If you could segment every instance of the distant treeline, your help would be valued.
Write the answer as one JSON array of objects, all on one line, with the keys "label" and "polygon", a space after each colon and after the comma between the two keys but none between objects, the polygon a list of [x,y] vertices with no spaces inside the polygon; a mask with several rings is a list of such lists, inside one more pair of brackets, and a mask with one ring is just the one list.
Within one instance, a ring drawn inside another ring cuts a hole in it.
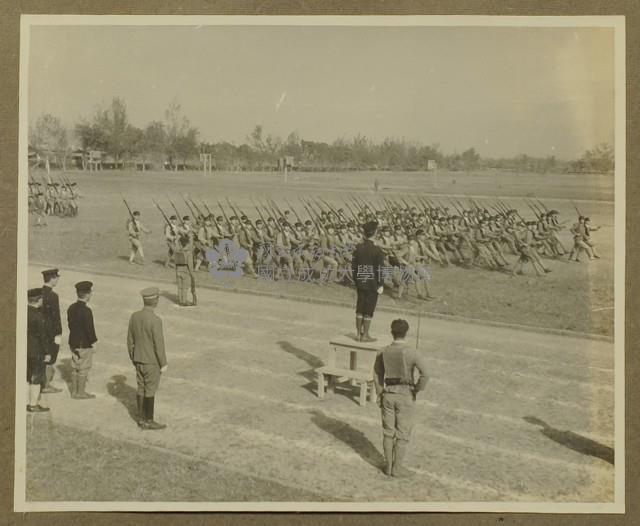
[{"label": "distant treeline", "polygon": [[614,170],[614,150],[609,144],[598,145],[575,160],[559,160],[555,156],[535,157],[524,155],[504,159],[484,158],[472,147],[462,152],[443,153],[438,144],[427,145],[404,139],[388,138],[378,143],[360,134],[350,139],[339,138],[330,143],[306,140],[294,131],[285,139],[265,133],[261,125],[256,125],[243,144],[237,145],[227,142],[212,143],[200,141],[200,133],[182,113],[180,103],[172,101],[164,113],[164,119],[152,122],[142,129],[129,123],[125,101],[115,97],[109,106],[97,110],[93,116],[80,120],[70,132],[61,123],[60,119],[50,114],[41,115],[30,129],[29,138],[31,148],[46,155],[54,155],[58,164],[65,165],[74,150],[72,144],[84,150],[98,150],[110,157],[112,166],[120,166],[123,162],[156,168],[200,168],[200,153],[210,153],[214,170],[249,171],[276,170],[282,157],[292,157],[295,170],[308,171],[383,170],[396,171],[422,171],[435,168],[450,171],[467,171],[489,169],[542,173],[583,172],[607,173]]}]

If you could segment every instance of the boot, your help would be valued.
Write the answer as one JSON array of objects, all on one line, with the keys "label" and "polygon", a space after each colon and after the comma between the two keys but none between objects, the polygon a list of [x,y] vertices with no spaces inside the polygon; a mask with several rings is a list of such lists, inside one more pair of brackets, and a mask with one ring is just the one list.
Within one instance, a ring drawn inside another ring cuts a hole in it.
[{"label": "boot", "polygon": [[396,440],[394,448],[394,456],[393,465],[392,476],[399,478],[405,478],[410,477],[414,474],[402,466],[408,444],[408,442],[404,440]]},{"label": "boot", "polygon": [[361,338],[362,343],[363,342],[374,342],[378,340],[376,338],[372,338],[369,334],[369,330],[371,323],[372,320],[368,319],[364,319],[363,322],[363,333],[364,333]]},{"label": "boot", "polygon": [[75,396],[78,390],[78,378],[77,374],[74,370],[72,373],[71,380],[70,392],[71,398],[75,398]]},{"label": "boot", "polygon": [[146,422],[143,403],[144,398],[140,395],[137,395],[137,422],[140,427],[144,427],[144,426]]},{"label": "boot", "polygon": [[87,376],[77,376],[77,390],[75,396],[72,398],[83,400],[97,398],[94,394],[87,393],[85,390],[85,386],[87,381]]},{"label": "boot", "polygon": [[356,316],[356,340],[359,341],[361,340],[363,322],[363,318],[360,316]]},{"label": "boot", "polygon": [[393,470],[393,459],[394,445],[394,441],[393,437],[383,436],[383,447],[385,459],[385,466],[384,471],[387,476],[392,476]]},{"label": "boot", "polygon": [[166,428],[166,425],[158,423],[154,421],[154,397],[145,397],[143,401],[145,417],[146,420],[144,424],[143,429],[148,430],[160,430]]},{"label": "boot", "polygon": [[45,382],[41,392],[47,394],[60,393],[63,389],[56,388],[51,385],[50,384],[55,374],[55,370],[53,366],[47,364],[46,367]]}]

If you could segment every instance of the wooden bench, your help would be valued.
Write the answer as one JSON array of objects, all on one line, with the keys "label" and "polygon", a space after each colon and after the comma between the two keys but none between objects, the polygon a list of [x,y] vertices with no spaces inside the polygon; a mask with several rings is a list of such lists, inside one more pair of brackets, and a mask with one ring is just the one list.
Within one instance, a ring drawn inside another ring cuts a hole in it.
[{"label": "wooden bench", "polygon": [[373,402],[375,401],[375,389],[373,385],[373,377],[372,372],[360,371],[326,366],[315,370],[318,376],[317,383],[318,387],[317,394],[320,399],[324,398],[326,384],[326,391],[334,392],[336,383],[349,382],[355,382],[359,387],[359,402],[361,406],[366,405],[367,397]]},{"label": "wooden bench", "polygon": [[[365,406],[368,393],[371,401],[375,401],[375,390],[373,386],[373,361],[377,352],[387,344],[380,342],[360,342],[348,335],[340,335],[330,340],[326,365],[316,370],[318,378],[318,397],[323,399],[325,392],[325,379],[329,391],[333,392],[335,384],[348,381],[354,386],[359,386],[360,390],[359,404]],[[349,362],[348,367],[341,367],[338,363],[338,352],[349,353]],[[357,368],[360,360],[360,365],[365,368]]]}]

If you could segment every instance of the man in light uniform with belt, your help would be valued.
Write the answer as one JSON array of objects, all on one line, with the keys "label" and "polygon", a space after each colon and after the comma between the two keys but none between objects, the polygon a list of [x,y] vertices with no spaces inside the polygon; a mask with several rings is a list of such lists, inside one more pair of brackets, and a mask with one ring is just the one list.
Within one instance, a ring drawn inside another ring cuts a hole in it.
[{"label": "man in light uniform with belt", "polygon": [[131,315],[128,328],[127,345],[129,356],[136,370],[137,388],[137,404],[139,417],[138,426],[144,430],[156,430],[163,429],[167,426],[154,421],[154,410],[155,394],[159,386],[161,374],[167,370],[168,366],[165,351],[162,321],[154,312],[159,302],[159,289],[155,287],[149,287],[141,291],[144,307]]},{"label": "man in light uniform with belt", "polygon": [[[425,388],[427,380],[425,362],[417,352],[409,348],[405,340],[409,327],[408,323],[402,319],[395,319],[390,326],[394,342],[377,353],[374,368],[374,382],[382,415],[383,437],[383,447],[385,459],[385,474],[399,478],[411,476],[412,472],[402,467],[413,425],[416,395]],[[414,383],[414,373],[417,369],[419,379]]]}]

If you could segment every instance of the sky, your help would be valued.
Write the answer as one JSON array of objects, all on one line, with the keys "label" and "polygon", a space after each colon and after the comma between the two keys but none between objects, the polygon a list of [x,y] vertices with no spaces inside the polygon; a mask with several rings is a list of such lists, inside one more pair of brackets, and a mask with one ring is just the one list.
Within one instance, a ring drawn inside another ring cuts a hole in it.
[{"label": "sky", "polygon": [[52,113],[71,129],[80,119],[89,119],[100,105],[107,106],[114,97],[125,98],[130,122],[140,128],[155,120],[163,120],[165,108],[176,99],[203,141],[242,143],[258,123],[268,133],[285,138],[294,131],[307,140],[331,142],[340,137],[350,138],[360,134],[378,142],[388,137],[439,145],[446,154],[474,147],[483,157],[509,157],[520,154],[572,159],[601,142],[614,143],[614,57],[613,28],[254,26],[32,26],[28,75],[28,117],[31,124],[43,113]]}]

